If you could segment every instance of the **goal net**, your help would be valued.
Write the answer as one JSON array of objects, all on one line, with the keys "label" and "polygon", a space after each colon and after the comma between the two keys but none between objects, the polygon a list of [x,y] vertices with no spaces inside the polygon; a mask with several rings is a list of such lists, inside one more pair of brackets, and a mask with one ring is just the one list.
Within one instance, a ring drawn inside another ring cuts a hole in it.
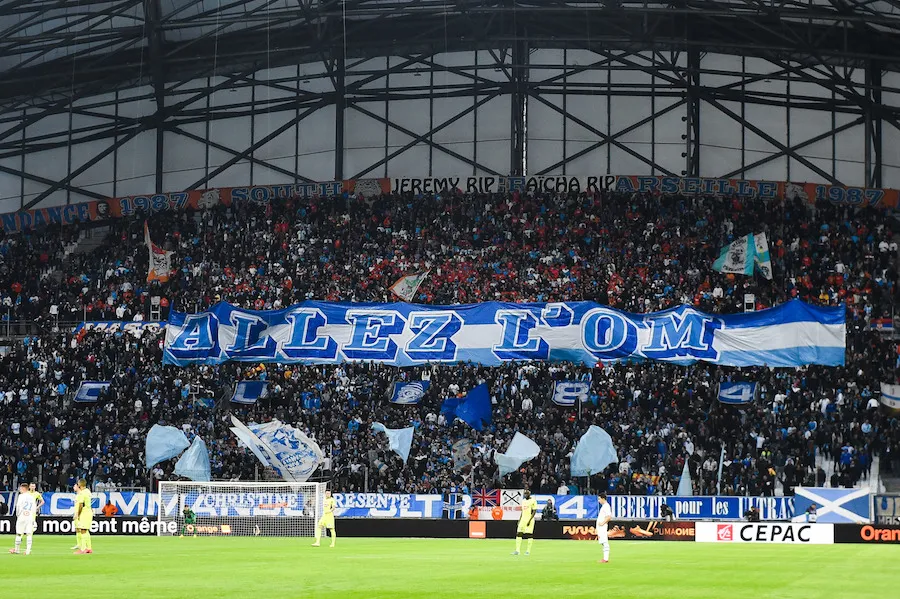
[{"label": "goal net", "polygon": [[[160,481],[159,486],[159,503],[157,519],[158,536],[196,535],[201,536],[227,536],[314,537],[316,523],[322,515],[325,487],[324,483],[248,482],[204,482]],[[185,513],[185,507],[193,513],[193,523]]]}]

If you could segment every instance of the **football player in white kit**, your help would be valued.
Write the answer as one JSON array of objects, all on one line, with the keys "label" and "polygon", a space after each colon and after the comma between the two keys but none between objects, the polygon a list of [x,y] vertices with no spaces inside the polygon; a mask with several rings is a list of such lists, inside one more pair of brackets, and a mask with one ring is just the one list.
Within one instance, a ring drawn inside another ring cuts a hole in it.
[{"label": "football player in white kit", "polygon": [[603,560],[599,563],[606,563],[609,561],[610,547],[608,536],[608,525],[612,518],[611,509],[607,500],[607,496],[605,492],[601,492],[598,496],[599,510],[596,526],[599,542],[603,548]]},{"label": "football player in white kit", "polygon": [[16,528],[15,547],[9,550],[11,554],[20,554],[20,552],[23,534],[26,538],[26,544],[25,555],[30,555],[32,546],[32,536],[35,529],[36,518],[38,506],[35,495],[29,492],[27,483],[22,483],[19,488],[19,493],[15,501]]}]

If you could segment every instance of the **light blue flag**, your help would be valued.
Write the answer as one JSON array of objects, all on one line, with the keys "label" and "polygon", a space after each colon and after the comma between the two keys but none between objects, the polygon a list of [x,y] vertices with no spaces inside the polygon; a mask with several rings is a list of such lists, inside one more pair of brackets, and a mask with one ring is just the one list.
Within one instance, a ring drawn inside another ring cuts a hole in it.
[{"label": "light blue flag", "polygon": [[753,275],[756,253],[756,246],[754,235],[750,234],[736,240],[727,246],[723,247],[721,251],[720,256],[713,264],[713,269],[724,274],[732,274]]},{"label": "light blue flag", "polygon": [[495,463],[499,466],[499,473],[501,477],[517,470],[523,463],[532,459],[540,454],[540,448],[535,442],[520,432],[517,431],[505,454],[499,453],[494,454]]},{"label": "light blue flag", "polygon": [[194,440],[190,447],[181,457],[176,464],[174,471],[177,475],[188,478],[194,481],[211,481],[211,469],[208,450],[203,440],[198,435]]},{"label": "light blue flag", "polygon": [[685,462],[679,483],[676,493],[677,496],[684,497],[693,496],[692,480],[690,474],[687,456],[685,456]]},{"label": "light blue flag", "polygon": [[146,466],[148,470],[158,463],[175,457],[190,446],[190,444],[182,431],[172,426],[162,426],[155,423],[146,436],[145,454]]},{"label": "light blue flag", "polygon": [[386,427],[381,423],[376,422],[372,424],[372,429],[377,432],[384,432],[388,438],[390,449],[396,453],[403,459],[404,463],[407,461],[410,451],[413,437],[414,427],[409,427],[401,429],[391,429]]},{"label": "light blue flag", "polygon": [[572,476],[588,476],[603,471],[609,464],[618,463],[617,454],[610,435],[600,427],[591,425],[587,432],[580,438],[572,455],[570,468]]},{"label": "light blue flag", "polygon": [[263,424],[251,424],[248,428],[232,414],[232,430],[243,444],[249,448],[264,465],[272,467],[278,475],[288,482],[306,482],[312,475],[324,459],[324,454],[317,443],[292,426],[276,420]]}]

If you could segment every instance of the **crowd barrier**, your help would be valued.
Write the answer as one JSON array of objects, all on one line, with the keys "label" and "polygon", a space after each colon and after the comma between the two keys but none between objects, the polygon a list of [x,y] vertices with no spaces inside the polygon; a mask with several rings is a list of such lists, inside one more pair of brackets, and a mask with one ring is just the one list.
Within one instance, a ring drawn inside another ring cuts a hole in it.
[{"label": "crowd barrier", "polygon": [[[789,521],[794,515],[793,497],[705,497],[645,496],[608,496],[613,518],[627,520],[659,520],[664,518],[662,505],[671,508],[677,520],[726,520],[739,521],[752,506],[758,508],[762,519],[769,521]],[[445,518],[449,519],[468,518],[470,507],[491,508],[504,503],[505,499],[498,491],[493,491],[497,500],[484,500],[485,494],[445,494],[335,493],[337,516],[347,518],[392,518],[412,519]],[[120,516],[156,517],[160,507],[158,494],[153,492],[93,492],[93,506],[97,511],[109,502],[118,509]],[[535,494],[539,512],[552,500],[559,519],[564,521],[596,519],[599,508],[596,495],[559,495]],[[253,515],[253,501],[241,494],[217,494],[199,494],[191,507],[198,515],[223,516]],[[50,516],[71,516],[74,509],[75,493],[43,493],[42,515]],[[170,515],[179,509],[176,505],[163,506],[164,512]],[[12,506],[13,493],[5,501]]]},{"label": "crowd barrier", "polygon": [[[801,545],[843,543],[870,544],[900,544],[900,526],[894,525],[702,522],[646,520],[613,520],[608,528],[611,541],[667,541],[719,543],[778,544]],[[517,523],[513,521],[478,521],[433,519],[339,518],[335,524],[340,537],[399,538],[435,538],[510,539],[515,538]],[[279,519],[268,517],[244,517],[230,518],[226,521],[200,517],[195,525],[197,536],[245,536],[249,534],[272,535],[283,528],[275,529]],[[165,534],[177,534],[179,525],[176,521],[159,523],[155,518],[126,516],[109,518],[96,517],[90,530],[94,535],[156,536],[161,525]],[[595,520],[577,520],[573,521],[539,521],[535,523],[534,537],[543,540],[575,540],[596,541]],[[37,534],[52,535],[74,535],[71,517],[49,516],[39,518]],[[15,529],[13,516],[0,517],[0,534],[11,534]]]}]

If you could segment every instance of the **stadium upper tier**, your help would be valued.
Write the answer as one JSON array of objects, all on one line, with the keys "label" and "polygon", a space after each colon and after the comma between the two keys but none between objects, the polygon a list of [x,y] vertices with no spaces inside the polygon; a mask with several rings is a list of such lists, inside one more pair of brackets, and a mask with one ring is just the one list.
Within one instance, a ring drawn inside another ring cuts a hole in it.
[{"label": "stadium upper tier", "polygon": [[[569,478],[567,453],[591,422],[609,430],[626,465],[613,467],[603,484],[618,492],[671,491],[686,455],[690,455],[698,493],[715,489],[720,448],[725,443],[724,493],[772,493],[778,475],[790,485],[816,481],[816,453],[838,460],[837,481],[848,485],[867,473],[875,454],[894,460],[900,453],[900,425],[876,407],[880,383],[897,381],[898,347],[866,326],[894,313],[897,297],[897,222],[883,212],[794,202],[735,201],[706,197],[657,197],[606,192],[595,195],[385,196],[344,199],[295,199],[267,204],[243,203],[150,218],[149,227],[153,242],[174,253],[174,271],[168,282],[146,284],[148,257],[141,217],[99,223],[107,237],[91,252],[81,234],[93,223],[9,236],[0,241],[3,318],[27,323],[9,330],[32,335],[16,341],[0,362],[0,461],[4,487],[15,478],[43,478],[46,488],[65,488],[72,478],[84,475],[95,484],[147,485],[142,455],[145,433],[154,422],[178,425],[208,441],[215,478],[252,476],[255,464],[230,434],[227,397],[216,410],[196,399],[223,397],[236,380],[269,379],[271,396],[250,407],[233,408],[245,422],[278,418],[311,432],[330,456],[327,473],[337,490],[424,490],[473,484],[488,487],[496,469],[490,452],[503,449],[517,429],[539,442],[543,453],[503,484],[551,492]],[[50,332],[55,321],[130,320],[147,312],[151,295],[162,296],[164,305],[192,311],[222,300],[257,309],[275,308],[307,299],[389,301],[389,288],[402,274],[431,269],[415,301],[448,304],[489,300],[592,300],[639,313],[686,302],[709,312],[742,312],[745,294],[754,294],[759,308],[797,297],[812,303],[848,306],[847,367],[783,370],[637,364],[592,369],[594,399],[582,406],[582,416],[547,402],[552,380],[580,378],[588,371],[571,365],[444,366],[403,370],[365,364],[325,367],[230,365],[183,368],[162,366],[159,333]],[[775,278],[722,276],[710,268],[721,247],[739,235],[767,232]],[[441,419],[439,407],[443,398],[465,392],[484,379],[492,386],[494,426],[480,432]],[[372,421],[418,428],[406,467],[368,429]],[[727,379],[759,382],[760,400],[742,411],[716,402],[718,382]],[[430,377],[432,389],[418,406],[397,407],[385,399],[392,381]],[[450,467],[451,442],[464,437],[474,440],[474,479]],[[110,393],[95,404],[73,404],[70,396],[84,380],[111,381]],[[638,480],[618,473],[626,470],[662,478]],[[173,464],[163,464],[155,475],[167,477]]]}]

